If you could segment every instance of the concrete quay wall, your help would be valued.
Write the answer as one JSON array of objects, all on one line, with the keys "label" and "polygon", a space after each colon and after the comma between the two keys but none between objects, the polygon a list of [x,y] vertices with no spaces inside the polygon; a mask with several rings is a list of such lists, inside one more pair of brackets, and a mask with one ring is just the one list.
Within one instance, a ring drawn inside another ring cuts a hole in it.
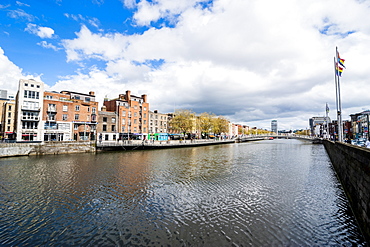
[{"label": "concrete quay wall", "polygon": [[31,155],[40,155],[53,154],[76,153],[91,152],[95,152],[95,143],[91,142],[76,142],[70,141],[72,142],[53,142],[31,143],[0,143],[0,157],[24,156]]},{"label": "concrete quay wall", "polygon": [[323,143],[333,165],[335,171],[350,202],[351,207],[354,213],[362,231],[367,242],[370,243],[370,149],[356,146],[344,143],[334,142],[325,140]]}]

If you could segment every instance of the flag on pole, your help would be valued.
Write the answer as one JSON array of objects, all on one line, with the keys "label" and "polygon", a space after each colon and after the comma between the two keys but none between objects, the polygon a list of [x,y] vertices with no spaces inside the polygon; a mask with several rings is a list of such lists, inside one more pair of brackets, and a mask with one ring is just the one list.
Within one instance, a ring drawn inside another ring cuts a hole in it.
[{"label": "flag on pole", "polygon": [[342,76],[343,68],[338,65],[338,62],[336,65],[336,74],[341,77]]},{"label": "flag on pole", "polygon": [[326,113],[329,113],[329,107],[327,103],[326,104]]},{"label": "flag on pole", "polygon": [[341,76],[342,72],[343,72],[343,68],[346,68],[344,64],[345,60],[346,59],[341,58],[339,53],[337,50],[337,59],[336,68],[336,72],[338,76]]},{"label": "flag on pole", "polygon": [[339,52],[338,55],[338,63],[345,68],[347,68],[344,66],[344,62],[345,60],[339,57]]}]

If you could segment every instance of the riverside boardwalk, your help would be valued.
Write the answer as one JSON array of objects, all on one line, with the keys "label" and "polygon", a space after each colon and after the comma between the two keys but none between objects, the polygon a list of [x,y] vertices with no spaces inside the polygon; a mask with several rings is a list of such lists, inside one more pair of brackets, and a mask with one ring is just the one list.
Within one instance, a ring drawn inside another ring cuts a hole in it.
[{"label": "riverside boardwalk", "polygon": [[205,139],[183,140],[156,141],[150,140],[146,140],[144,141],[140,140],[108,141],[96,142],[96,152],[103,151],[112,151],[125,150],[148,149],[152,149],[175,148],[192,147],[201,146],[214,145],[229,144],[239,142],[263,140],[265,138],[257,137],[250,137],[248,138],[243,138],[242,140],[238,139],[224,139],[220,140],[212,139]]}]

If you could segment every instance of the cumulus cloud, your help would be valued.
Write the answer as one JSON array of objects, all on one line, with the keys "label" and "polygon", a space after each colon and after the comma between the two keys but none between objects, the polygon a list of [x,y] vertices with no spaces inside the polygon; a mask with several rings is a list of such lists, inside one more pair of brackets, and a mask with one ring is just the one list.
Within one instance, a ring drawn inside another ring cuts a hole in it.
[{"label": "cumulus cloud", "polygon": [[8,57],[4,54],[4,50],[0,47],[0,89],[6,90],[8,91],[8,95],[12,95],[15,96],[18,89],[18,81],[22,78],[31,79],[31,78],[36,80],[41,81],[41,79],[39,75],[27,75],[21,72],[23,70],[10,61]]},{"label": "cumulus cloud", "polygon": [[[205,111],[228,116],[234,122],[253,124],[259,122],[268,125],[259,127],[269,128],[271,119],[275,119],[286,124],[279,124],[289,129],[290,121],[304,120],[298,127],[308,126],[308,117],[324,114],[326,101],[331,107],[332,118],[335,119],[335,92],[333,70],[333,59],[336,46],[340,47],[341,54],[346,60],[346,68],[342,79],[343,115],[350,114],[353,108],[370,106],[361,92],[370,91],[367,81],[367,61],[370,52],[366,47],[370,38],[370,10],[367,1],[342,0],[340,5],[335,0],[302,2],[293,0],[275,1],[239,0],[231,1],[223,0],[213,1],[212,5],[202,1],[173,1],[159,0],[154,2],[121,0],[128,7],[137,9],[133,17],[138,25],[145,25],[165,19],[176,17],[175,25],[163,25],[159,28],[151,27],[141,34],[126,35],[119,33],[94,32],[83,25],[75,38],[62,40],[69,62],[81,62],[93,59],[103,61],[103,66],[92,68],[89,74],[80,74],[60,80],[55,87],[59,88],[87,83],[103,98],[106,94],[111,98],[128,89],[138,94],[147,93],[152,108],[164,112],[169,112],[176,108],[188,108],[200,113]],[[151,66],[160,60],[159,66]],[[348,13],[348,8],[355,11]]]},{"label": "cumulus cloud", "polygon": [[54,31],[52,28],[46,27],[37,26],[36,24],[28,23],[26,29],[25,27],[25,31],[30,32],[28,33],[34,34],[40,37],[41,38],[53,38],[54,32]]}]

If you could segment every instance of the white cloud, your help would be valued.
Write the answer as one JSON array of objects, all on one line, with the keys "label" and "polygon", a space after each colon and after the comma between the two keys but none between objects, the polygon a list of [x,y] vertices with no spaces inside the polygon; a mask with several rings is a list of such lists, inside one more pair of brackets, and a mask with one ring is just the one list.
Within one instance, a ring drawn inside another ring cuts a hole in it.
[{"label": "white cloud", "polygon": [[4,53],[3,49],[0,46],[0,89],[6,90],[8,91],[8,95],[12,95],[15,96],[18,89],[18,85],[19,79],[23,78],[30,79],[34,79],[40,81],[42,81],[41,80],[40,76],[34,75],[27,75],[22,73],[22,69],[17,66],[9,60],[9,59]]},{"label": "white cloud", "polygon": [[[351,109],[370,106],[364,92],[370,91],[370,86],[367,82],[367,62],[370,52],[366,46],[370,40],[370,14],[369,3],[349,0],[335,0],[302,2],[297,0],[271,1],[218,0],[206,8],[201,8],[198,1],[158,1],[154,2],[140,1],[136,6],[133,1],[124,0],[126,7],[137,8],[134,17],[138,25],[148,25],[162,18],[178,17],[175,27],[150,28],[142,34],[128,35],[117,33],[94,33],[84,25],[73,40],[63,40],[68,62],[82,62],[89,59],[96,59],[106,62],[104,67],[94,67],[89,75],[79,74],[58,82],[57,87],[70,86],[86,83],[96,91],[101,99],[106,95],[114,97],[128,89],[139,94],[146,93],[153,108],[163,112],[171,111],[175,108],[188,108],[201,112],[206,111],[229,116],[233,121],[241,123],[270,123],[271,119],[278,119],[280,126],[289,126],[289,121],[302,121],[296,127],[308,127],[308,118],[318,114],[324,114],[326,101],[331,107],[331,117],[335,120],[335,92],[333,70],[333,60],[336,45],[340,48],[341,54],[346,60],[346,69],[342,77],[343,114],[349,114]],[[154,60],[163,61],[162,65],[154,69],[146,63]]]},{"label": "white cloud", "polygon": [[28,23],[26,29],[25,27],[25,31],[30,32],[28,33],[34,34],[40,37],[41,38],[53,38],[54,32],[54,31],[52,28],[46,27],[37,26],[36,24]]},{"label": "white cloud", "polygon": [[35,19],[32,15],[27,13],[23,10],[22,9],[18,9],[16,10],[9,10],[8,12],[8,16],[15,19],[23,19],[29,21],[33,21]]},{"label": "white cloud", "polygon": [[16,4],[19,6],[23,6],[30,7],[30,5],[23,3],[19,1],[16,1]]},{"label": "white cloud", "polygon": [[55,51],[59,50],[59,48],[50,43],[49,43],[45,41],[42,41],[38,43],[37,44],[45,48],[54,50]]}]

